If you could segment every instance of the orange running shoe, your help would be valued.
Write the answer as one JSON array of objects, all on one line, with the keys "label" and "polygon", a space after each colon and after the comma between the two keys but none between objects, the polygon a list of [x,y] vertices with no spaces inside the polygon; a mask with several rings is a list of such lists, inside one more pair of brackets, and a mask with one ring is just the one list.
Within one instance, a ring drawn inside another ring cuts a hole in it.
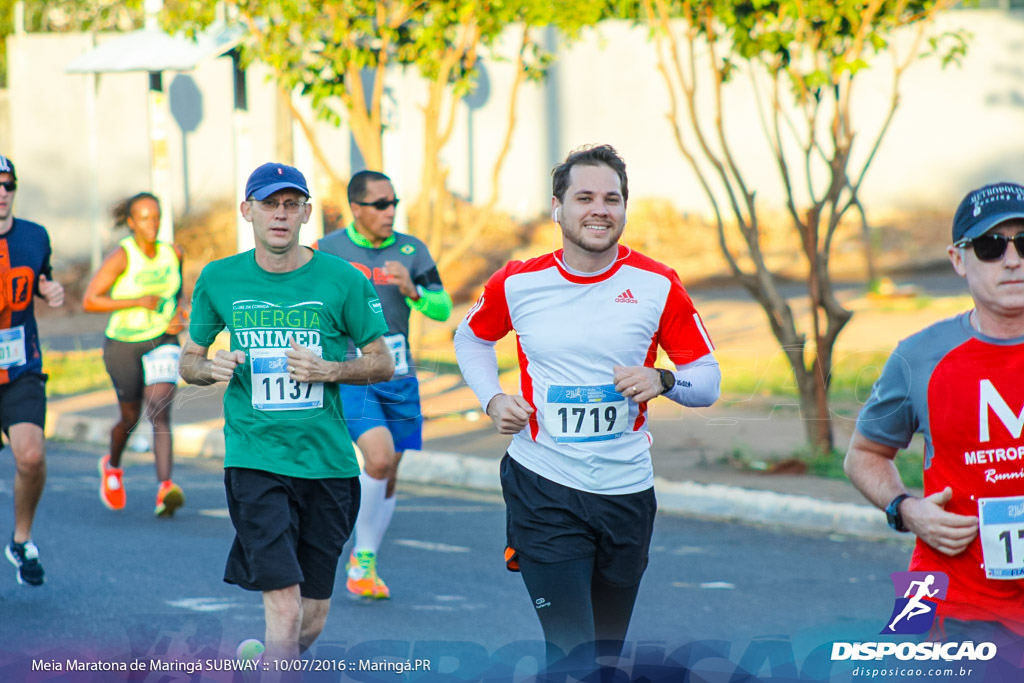
[{"label": "orange running shoe", "polygon": [[126,497],[123,485],[123,469],[109,466],[110,454],[102,457],[99,461],[99,471],[101,479],[99,493],[101,502],[108,508],[112,510],[120,510],[124,508],[126,503]]},{"label": "orange running shoe", "polygon": [[390,599],[390,591],[388,587],[381,578],[377,574],[372,597],[375,599]]},{"label": "orange running shoe", "polygon": [[375,553],[367,551],[359,551],[351,555],[346,566],[348,577],[346,586],[350,593],[358,596],[379,599],[390,599],[390,591],[377,574]]},{"label": "orange running shoe", "polygon": [[172,517],[177,508],[181,507],[185,501],[183,490],[169,479],[161,483],[157,494],[154,514],[159,517]]}]

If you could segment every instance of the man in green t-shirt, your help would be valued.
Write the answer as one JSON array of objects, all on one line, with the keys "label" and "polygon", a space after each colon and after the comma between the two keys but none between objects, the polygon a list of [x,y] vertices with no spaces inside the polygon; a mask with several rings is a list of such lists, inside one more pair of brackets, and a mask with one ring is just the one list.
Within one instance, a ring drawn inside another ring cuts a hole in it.
[{"label": "man in green t-shirt", "polygon": [[[289,166],[269,162],[256,169],[249,178],[240,211],[253,226],[255,249],[207,264],[194,288],[189,336],[181,352],[180,374],[189,383],[203,385],[225,380],[225,481],[229,510],[236,536],[228,558],[224,581],[264,593],[267,659],[291,659],[310,647],[322,630],[329,609],[339,557],[350,534],[359,506],[359,468],[343,416],[338,384],[366,384],[389,379],[395,370],[392,356],[382,338],[387,328],[376,293],[361,273],[341,259],[299,245],[299,229],[310,217],[309,191],[302,173]],[[216,336],[226,328],[230,335],[230,350],[208,354]],[[345,361],[349,340],[362,351],[360,357]]]}]

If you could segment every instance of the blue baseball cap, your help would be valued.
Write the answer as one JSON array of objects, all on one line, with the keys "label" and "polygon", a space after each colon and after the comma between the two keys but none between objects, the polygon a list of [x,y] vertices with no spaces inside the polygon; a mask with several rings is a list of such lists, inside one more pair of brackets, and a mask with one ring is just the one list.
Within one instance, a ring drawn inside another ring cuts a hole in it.
[{"label": "blue baseball cap", "polygon": [[10,173],[15,180],[17,179],[14,165],[12,161],[5,156],[0,155],[0,172],[5,172]]},{"label": "blue baseball cap", "polygon": [[972,239],[980,236],[1004,222],[1013,219],[1024,219],[1024,187],[1011,181],[986,185],[972,191],[962,200],[954,216],[952,236],[954,244],[966,239]]},{"label": "blue baseball cap", "polygon": [[310,194],[303,174],[294,167],[278,163],[266,163],[255,169],[248,178],[245,190],[245,197],[263,200],[275,192],[285,189],[294,189],[300,191],[308,198]]}]

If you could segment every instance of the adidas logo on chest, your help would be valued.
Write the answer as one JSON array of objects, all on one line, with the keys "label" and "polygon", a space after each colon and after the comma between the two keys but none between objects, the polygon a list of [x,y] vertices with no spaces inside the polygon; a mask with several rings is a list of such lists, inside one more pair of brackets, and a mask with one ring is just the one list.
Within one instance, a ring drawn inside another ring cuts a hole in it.
[{"label": "adidas logo on chest", "polygon": [[627,289],[617,296],[614,300],[615,303],[622,303],[635,304],[639,303],[638,301],[634,296],[630,289]]}]

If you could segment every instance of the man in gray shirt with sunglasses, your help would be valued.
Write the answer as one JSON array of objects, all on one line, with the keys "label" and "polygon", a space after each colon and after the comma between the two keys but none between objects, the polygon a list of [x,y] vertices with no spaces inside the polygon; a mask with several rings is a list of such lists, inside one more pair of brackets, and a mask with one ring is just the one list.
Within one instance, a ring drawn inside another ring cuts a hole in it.
[{"label": "man in gray shirt with sunglasses", "polygon": [[[886,365],[858,419],[844,465],[853,484],[874,504],[885,511],[890,526],[897,532],[912,532],[918,537],[908,570],[934,576],[943,572],[949,579],[947,595],[936,606],[932,637],[956,640],[990,641],[1008,647],[1024,638],[1024,513],[1024,381],[1024,213],[1024,186],[1004,181],[971,191],[961,202],[953,220],[952,244],[946,248],[955,272],[965,279],[974,303],[974,309],[933,325],[899,343]],[[907,447],[915,432],[924,435],[924,497],[909,495],[893,462],[899,450]]]},{"label": "man in gray shirt with sunglasses", "polygon": [[347,194],[354,221],[346,227],[320,239],[316,248],[347,260],[368,278],[379,296],[388,328],[385,341],[394,359],[395,373],[389,381],[361,387],[346,387],[340,391],[347,426],[364,457],[364,470],[360,477],[362,496],[352,551],[347,564],[347,590],[356,595],[373,599],[390,599],[390,590],[377,571],[377,555],[395,508],[395,491],[398,464],[405,450],[422,448],[422,417],[418,382],[409,342],[409,323],[412,310],[439,322],[448,319],[453,304],[450,295],[445,291],[436,265],[425,244],[416,237],[393,230],[399,201],[390,178],[382,173],[364,169],[351,177]]}]

